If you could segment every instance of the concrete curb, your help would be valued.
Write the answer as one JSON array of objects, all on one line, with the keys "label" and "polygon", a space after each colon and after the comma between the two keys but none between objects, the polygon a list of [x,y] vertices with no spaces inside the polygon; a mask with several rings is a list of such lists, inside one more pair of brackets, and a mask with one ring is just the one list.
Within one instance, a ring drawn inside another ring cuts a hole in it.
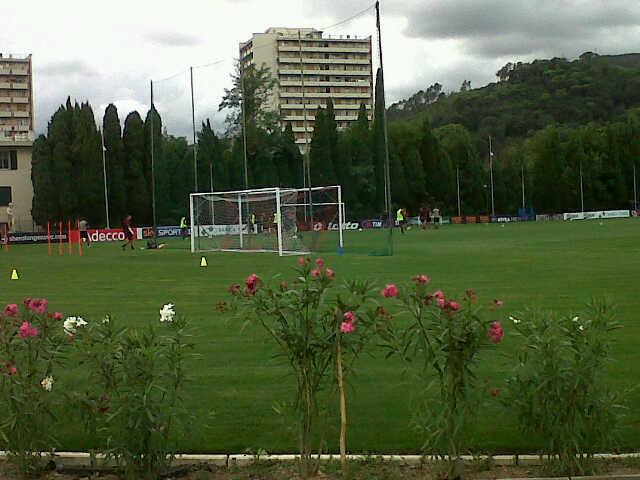
[{"label": "concrete curb", "polygon": [[[299,454],[268,454],[264,455],[240,454],[177,454],[173,462],[173,466],[183,466],[205,464],[224,467],[241,466],[247,466],[257,461],[264,462],[290,462],[299,459]],[[514,455],[485,455],[473,456],[465,455],[461,456],[462,460],[469,463],[483,461],[489,462],[499,466],[537,466],[542,464],[544,458],[539,455],[521,454]],[[349,461],[373,461],[392,462],[404,465],[418,465],[438,462],[440,457],[429,455],[375,454],[368,455],[362,454],[347,454]],[[54,457],[63,469],[90,469],[90,455],[86,452],[55,452]],[[640,452],[636,453],[614,454],[605,453],[595,454],[594,458],[602,460],[622,460],[636,458],[640,459]],[[97,457],[99,465],[104,468],[113,468],[117,464],[112,460],[106,461],[104,455],[99,454]],[[339,461],[339,454],[324,454],[319,456],[321,462]],[[631,474],[605,478],[636,479],[640,478],[640,474]],[[7,455],[5,451],[0,451],[0,461],[6,461]],[[558,479],[544,479],[547,480],[563,480],[568,477],[558,477]],[[591,480],[600,478],[596,476],[585,477]],[[584,477],[571,477],[577,480]],[[45,452],[44,457],[50,455]]]}]

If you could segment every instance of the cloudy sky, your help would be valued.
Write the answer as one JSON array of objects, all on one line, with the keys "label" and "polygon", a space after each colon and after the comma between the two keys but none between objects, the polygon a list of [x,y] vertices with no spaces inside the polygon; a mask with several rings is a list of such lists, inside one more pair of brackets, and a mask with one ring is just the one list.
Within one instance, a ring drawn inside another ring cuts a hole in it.
[{"label": "cloudy sky", "polygon": [[[209,117],[221,129],[225,113],[217,113],[217,106],[229,79],[239,42],[271,26],[300,26],[324,29],[329,34],[376,35],[372,0],[183,0],[179,1],[113,0],[99,2],[90,0],[23,1],[1,0],[4,24],[0,30],[0,52],[33,53],[37,131],[42,133],[52,113],[68,97],[90,101],[99,116],[110,101],[118,106],[122,122],[128,112],[135,109],[146,110],[149,104],[149,80],[154,79],[156,104],[170,133],[188,134],[191,120],[188,67],[202,65],[194,70],[197,121]],[[572,58],[588,50],[603,54],[640,52],[640,0],[382,0],[384,55],[388,103],[401,99],[438,81],[448,90],[458,89],[463,80],[470,79],[474,88],[494,80],[496,70],[509,61],[560,56]]]}]

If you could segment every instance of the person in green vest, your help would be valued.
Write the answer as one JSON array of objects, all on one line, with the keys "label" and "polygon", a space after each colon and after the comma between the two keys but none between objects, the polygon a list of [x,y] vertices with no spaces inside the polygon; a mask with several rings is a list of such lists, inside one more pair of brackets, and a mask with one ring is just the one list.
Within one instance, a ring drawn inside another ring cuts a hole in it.
[{"label": "person in green vest", "polygon": [[399,208],[397,211],[396,216],[396,220],[401,230],[402,235],[403,234],[405,233],[406,221],[406,210]]},{"label": "person in green vest", "polygon": [[180,226],[181,236],[184,240],[188,235],[188,227],[186,217],[183,216],[180,221]]}]

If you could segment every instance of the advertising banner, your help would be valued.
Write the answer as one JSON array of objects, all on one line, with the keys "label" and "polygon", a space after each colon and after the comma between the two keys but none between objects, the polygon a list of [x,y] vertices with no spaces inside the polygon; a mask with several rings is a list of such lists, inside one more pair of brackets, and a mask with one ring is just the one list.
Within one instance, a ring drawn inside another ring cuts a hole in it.
[{"label": "advertising banner", "polygon": [[384,224],[383,220],[379,219],[368,219],[360,222],[360,228],[365,229],[383,228],[383,224]]},{"label": "advertising banner", "polygon": [[629,210],[611,210],[609,211],[601,211],[579,212],[569,212],[563,214],[563,220],[567,221],[580,220],[598,219],[619,218],[628,218],[630,214]]},{"label": "advertising banner", "polygon": [[[125,237],[124,233],[122,229],[89,229],[88,231],[91,242],[103,242],[124,241]],[[72,239],[73,241],[77,240],[79,234],[76,230],[72,234]],[[134,228],[134,238],[140,238],[139,233],[137,228]]]},{"label": "advertising banner", "polygon": [[[46,232],[20,232],[16,233],[9,233],[9,244],[26,244],[47,243],[49,238]],[[60,242],[61,239],[65,243],[68,239],[66,232],[61,233],[51,233],[51,242]],[[3,237],[2,241],[4,241]]]}]

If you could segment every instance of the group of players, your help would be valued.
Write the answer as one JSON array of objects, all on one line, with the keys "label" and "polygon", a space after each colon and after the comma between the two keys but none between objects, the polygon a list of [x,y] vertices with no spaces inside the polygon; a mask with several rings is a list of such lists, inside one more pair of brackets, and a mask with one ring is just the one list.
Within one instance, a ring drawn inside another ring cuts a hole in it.
[{"label": "group of players", "polygon": [[[432,224],[437,229],[441,222],[440,210],[437,207],[433,209],[427,206],[425,206],[419,209],[419,219],[422,230],[426,230]],[[396,213],[396,221],[400,229],[403,235],[407,229],[408,215],[406,208],[399,208]]]}]

